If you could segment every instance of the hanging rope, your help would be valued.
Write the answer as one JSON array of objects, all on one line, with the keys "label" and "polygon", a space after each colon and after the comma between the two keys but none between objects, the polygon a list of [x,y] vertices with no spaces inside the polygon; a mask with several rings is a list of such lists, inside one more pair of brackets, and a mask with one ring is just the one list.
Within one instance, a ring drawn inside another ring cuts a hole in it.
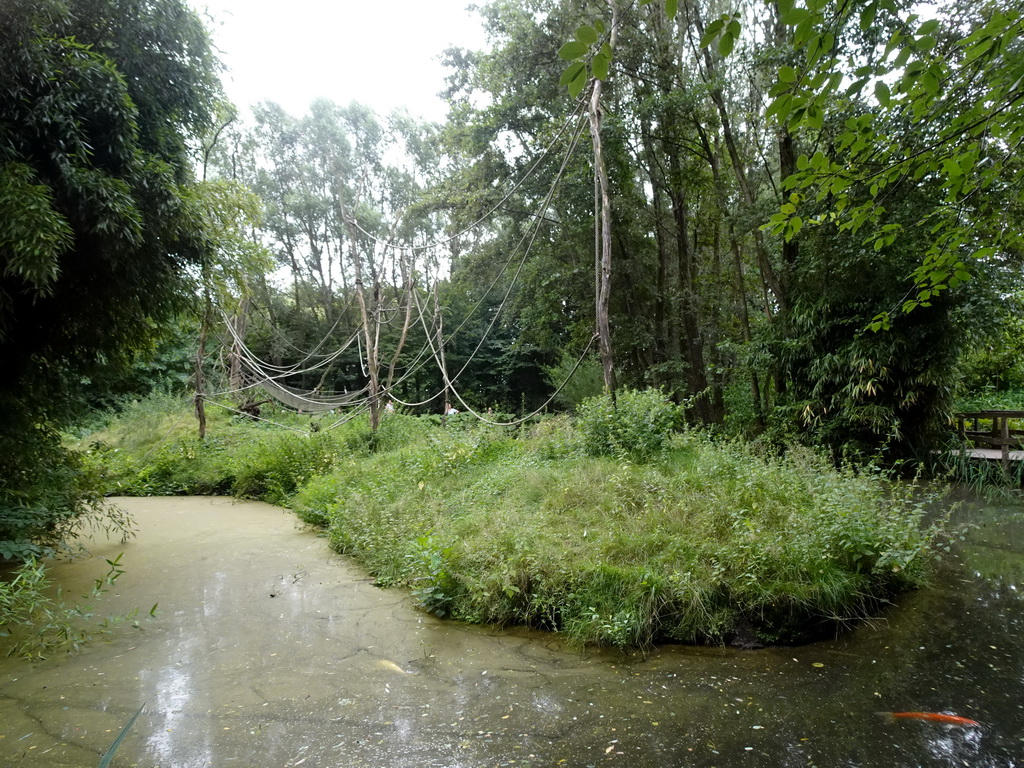
[{"label": "hanging rope", "polygon": [[523,176],[510,189],[501,200],[489,209],[475,221],[453,235],[417,246],[397,246],[393,243],[379,238],[361,227],[355,219],[351,220],[355,227],[362,233],[373,241],[386,246],[399,247],[412,251],[433,249],[441,245],[446,245],[458,239],[478,227],[486,221],[511,198],[520,187],[525,184],[560,141],[563,135],[573,123],[575,119],[585,114],[587,106],[587,99],[584,94],[577,98],[575,108],[561,126],[555,136]]},{"label": "hanging rope", "polygon": [[[450,389],[467,410],[488,423],[511,425],[523,422],[492,422],[481,417],[466,404],[454,385],[476,357],[495,326],[522,274],[526,261],[539,233],[542,220],[585,127],[586,100],[585,96],[578,98],[573,111],[541,154],[502,199],[472,224],[449,237],[419,245],[399,246],[392,240],[386,241],[366,231],[353,219],[350,224],[371,242],[383,245],[385,254],[389,249],[412,253],[436,248],[450,243],[481,225],[509,200],[534,174],[572,126],[576,125],[557,173],[536,214],[533,224],[520,239],[515,248],[485,292],[449,337],[445,345],[461,331],[483,303],[521,251],[522,256],[497,309],[473,350],[454,377],[449,377],[444,365],[439,365],[445,387]],[[367,387],[345,396],[323,397],[301,392],[281,383],[281,379],[322,369],[338,358],[355,339],[364,376],[368,376],[360,336],[366,330],[362,324],[343,345],[312,365],[307,365],[335,331],[343,316],[339,315],[338,319],[315,347],[298,362],[289,366],[278,366],[258,357],[243,341],[231,322],[225,323],[239,352],[240,360],[258,381],[223,394],[232,394],[260,387],[276,400],[298,410],[321,412],[341,408],[355,408],[357,414],[366,402]],[[381,389],[380,394],[408,407],[424,406],[442,396],[444,389],[418,403],[406,402],[395,396],[394,389],[420,371],[432,356],[437,362],[441,350],[434,346],[417,290],[411,290],[419,320],[428,338],[403,376]],[[293,348],[298,349],[270,323],[271,327]],[[542,408],[546,407],[565,384],[564,382]]]}]

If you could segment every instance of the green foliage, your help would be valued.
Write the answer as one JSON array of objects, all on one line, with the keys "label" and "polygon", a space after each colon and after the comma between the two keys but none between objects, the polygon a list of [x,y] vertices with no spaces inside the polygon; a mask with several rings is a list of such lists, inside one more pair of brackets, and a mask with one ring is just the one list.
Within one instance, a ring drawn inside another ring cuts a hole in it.
[{"label": "green foliage", "polygon": [[1024,387],[1013,389],[1001,390],[994,387],[984,387],[976,390],[962,397],[957,402],[956,412],[975,412],[985,410],[1024,410]]},{"label": "green foliage", "polygon": [[543,461],[562,459],[577,456],[583,453],[583,445],[580,431],[576,427],[574,422],[568,414],[561,414],[553,417],[544,419],[529,429],[528,436],[528,446],[530,451]]},{"label": "green foliage", "polygon": [[[931,496],[915,485],[901,485],[872,470],[836,469],[825,457],[801,448],[768,459],[739,444],[715,442],[696,433],[670,434],[676,410],[656,392],[631,393],[619,407],[634,417],[616,430],[601,426],[604,444],[621,453],[628,442],[632,460],[587,455],[581,448],[594,440],[564,415],[542,421],[518,437],[482,426],[442,427],[429,419],[392,414],[383,419],[381,441],[370,451],[362,428],[307,436],[231,423],[217,428],[225,433],[224,448],[182,459],[193,443],[169,449],[184,477],[191,462],[193,477],[210,457],[218,457],[235,490],[290,505],[303,520],[326,527],[329,545],[358,559],[380,585],[407,584],[417,602],[431,612],[465,621],[522,624],[563,631],[575,642],[635,647],[658,641],[766,643],[804,641],[871,612],[892,595],[922,582],[940,529],[925,522]],[[137,474],[152,477],[162,462],[159,450],[138,459]],[[577,421],[614,419],[600,399],[589,403],[595,412]],[[633,462],[638,447],[647,462]]]},{"label": "green foliage", "polygon": [[[800,229],[793,224],[834,222],[876,249],[887,247],[916,227],[928,232],[931,240],[912,274],[913,290],[899,306],[876,315],[873,328],[889,328],[894,314],[928,306],[940,293],[955,289],[973,276],[972,261],[990,259],[1018,236],[1000,223],[1019,206],[1021,169],[1014,152],[1024,129],[1019,116],[1019,85],[1024,72],[1018,43],[1024,26],[1020,3],[952,4],[941,17],[923,20],[894,2],[872,2],[864,4],[788,3],[781,10],[781,22],[791,30],[793,51],[799,56],[798,67],[780,67],[767,115],[792,130],[821,130],[826,111],[835,104],[858,102],[878,105],[846,120],[829,153],[820,150],[800,156],[794,173],[784,184],[796,197],[768,225],[771,230],[792,239]],[[916,221],[880,225],[892,188],[908,179],[929,181],[939,186],[944,203]],[[836,34],[852,37],[876,26],[884,17],[894,31],[868,60],[856,58],[851,47],[837,43]],[[802,200],[829,200],[828,211],[815,216],[797,215]],[[859,186],[870,192],[867,200],[854,200]],[[979,228],[989,236],[977,238]]]},{"label": "green foliage", "polygon": [[[905,294],[904,276],[913,270],[930,238],[919,230],[907,231],[901,239],[878,250],[859,243],[832,224],[823,224],[802,234],[799,260],[789,271],[789,306],[766,336],[773,337],[771,348],[788,377],[789,389],[777,402],[788,410],[792,429],[803,432],[802,440],[829,447],[837,457],[850,450],[870,455],[882,449],[896,456],[925,456],[930,442],[939,439],[947,425],[957,380],[956,361],[967,338],[962,317],[968,313],[965,293],[945,294],[928,308],[900,317],[886,333],[874,333],[864,330],[880,310],[899,302]],[[931,189],[917,185],[892,186],[889,191],[888,212],[882,223],[912,221],[940,203]]]},{"label": "green foliage", "polygon": [[289,432],[274,432],[264,436],[254,444],[245,446],[243,451],[235,453],[235,467],[231,493],[242,498],[260,498],[272,503],[285,504],[298,489],[312,477],[325,474],[331,470],[337,462],[340,454],[337,438],[329,433],[320,432],[308,434]]},{"label": "green foliage", "polygon": [[587,83],[589,62],[589,73],[597,80],[607,80],[610,66],[614,56],[612,46],[606,37],[604,24],[599,20],[592,25],[582,25],[575,31],[575,39],[564,44],[558,51],[558,55],[561,59],[572,62],[562,73],[559,80],[559,85],[567,87],[570,96],[575,99],[580,95]]},{"label": "green foliage", "polygon": [[209,257],[208,241],[185,200],[193,169],[187,144],[205,128],[218,83],[207,35],[197,16],[180,0],[102,0],[68,3],[51,0],[11,0],[0,5],[0,305],[0,354],[5,370],[0,385],[0,541],[4,557],[25,557],[57,546],[90,520],[103,520],[97,480],[79,456],[62,448],[57,431],[81,418],[85,408],[116,389],[115,382],[159,336],[159,325],[190,299],[188,272]]},{"label": "green foliage", "polygon": [[984,320],[969,343],[962,350],[960,363],[962,397],[956,408],[960,411],[974,411],[990,409],[1024,410],[1024,292],[1016,291],[993,306],[971,307],[970,310],[983,312]]},{"label": "green foliage", "polygon": [[[185,295],[187,266],[199,264],[207,255],[206,242],[184,198],[192,170],[185,143],[205,127],[216,84],[212,55],[201,23],[179,0],[112,0],[66,6],[58,2],[13,0],[1,10],[5,40],[0,48],[0,102],[5,106],[4,141],[0,146],[0,283],[0,348],[8,367],[0,394],[20,398],[20,408],[63,417],[84,399],[76,387],[82,376],[127,364],[156,334],[156,321],[166,319]],[[22,394],[29,387],[35,392],[30,402]]]},{"label": "green foliage", "polygon": [[96,527],[129,535],[130,523],[117,509],[103,500],[103,479],[98,471],[77,452],[63,447],[59,434],[41,425],[20,425],[22,430],[0,431],[0,559],[17,560],[49,554],[65,545],[84,529]]},{"label": "green foliage", "polygon": [[[242,498],[260,498],[273,503],[286,504],[297,489],[316,476],[331,470],[342,455],[367,454],[370,435],[368,428],[362,425],[322,432],[272,429],[241,420],[213,423],[205,440],[174,426],[154,443],[133,441],[133,420],[122,413],[116,427],[103,433],[104,443],[94,441],[89,460],[103,470],[109,492],[130,495],[183,495],[232,494]],[[136,415],[145,420],[145,409],[138,409]],[[194,424],[189,421],[186,425],[194,430]]]},{"label": "green foliage", "polygon": [[8,656],[18,656],[31,660],[43,659],[59,651],[75,652],[85,643],[120,623],[130,620],[136,628],[135,614],[97,617],[94,602],[107,592],[124,571],[121,565],[121,554],[113,560],[107,560],[108,572],[103,578],[96,580],[89,594],[70,604],[66,602],[59,589],[55,591],[42,562],[30,557],[7,577],[0,581],[0,646]]},{"label": "green foliage", "polygon": [[972,443],[965,443],[957,437],[946,442],[932,457],[935,474],[944,473],[952,482],[988,499],[1004,497],[1019,497],[1024,489],[1024,462],[1011,462],[1005,470],[999,461],[975,458],[971,457]]},{"label": "green foliage", "polygon": [[553,390],[561,387],[555,396],[555,402],[564,408],[571,410],[576,409],[585,399],[599,396],[603,390],[603,373],[599,358],[592,355],[588,356],[577,366],[577,360],[563,351],[555,365],[544,367],[544,375]]},{"label": "green foliage", "polygon": [[658,390],[622,390],[613,397],[607,394],[585,400],[579,405],[577,424],[586,451],[592,456],[620,456],[642,461],[652,458],[665,451],[673,432],[680,425],[681,417],[679,409]]}]

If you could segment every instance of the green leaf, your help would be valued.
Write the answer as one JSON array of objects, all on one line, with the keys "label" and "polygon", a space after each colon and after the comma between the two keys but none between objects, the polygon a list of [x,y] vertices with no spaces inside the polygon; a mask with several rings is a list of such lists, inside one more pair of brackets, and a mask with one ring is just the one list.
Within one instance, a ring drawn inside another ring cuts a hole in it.
[{"label": "green leaf", "polygon": [[598,38],[598,33],[593,27],[586,25],[579,27],[576,31],[576,40],[587,46],[597,42]]},{"label": "green leaf", "polygon": [[781,14],[782,23],[788,26],[794,26],[810,18],[811,14],[806,8],[795,7]]},{"label": "green leaf", "polygon": [[586,67],[581,64],[580,70],[577,76],[568,85],[568,89],[570,94],[573,98],[577,98],[583,90],[587,81],[587,72]]},{"label": "green leaf", "polygon": [[574,62],[567,67],[563,72],[559,81],[559,85],[567,86],[578,77],[581,71],[585,70],[585,64],[582,62]]},{"label": "green leaf", "polygon": [[708,25],[704,34],[701,38],[700,43],[701,48],[704,48],[710,45],[715,39],[723,28],[724,24],[723,20],[717,19]]},{"label": "green leaf", "polygon": [[111,764],[116,751],[132,726],[142,712],[145,706],[145,702],[129,721],[120,733],[106,753],[101,758],[98,768],[108,768]]},{"label": "green leaf", "polygon": [[735,38],[727,33],[720,38],[718,46],[719,54],[723,57],[728,57],[734,49],[735,45]]},{"label": "green leaf", "polygon": [[593,57],[591,64],[592,73],[595,78],[603,81],[608,79],[610,60],[600,52]]},{"label": "green leaf", "polygon": [[869,80],[868,78],[862,78],[851,84],[846,90],[846,94],[849,98],[860,93],[867,84]]},{"label": "green leaf", "polygon": [[784,66],[779,68],[778,73],[779,79],[783,82],[791,83],[796,81],[797,77],[797,72],[792,66]]},{"label": "green leaf", "polygon": [[678,10],[678,0],[666,0],[665,5],[665,10],[666,14],[669,19],[674,19],[677,14]]},{"label": "green leaf", "polygon": [[558,52],[558,56],[565,60],[574,60],[583,57],[589,51],[588,46],[578,41],[569,41],[562,46]]},{"label": "green leaf", "polygon": [[765,117],[776,117],[780,122],[784,122],[788,119],[793,103],[793,96],[789,93],[783,93],[770,104]]},{"label": "green leaf", "polygon": [[883,81],[878,81],[875,86],[874,92],[876,99],[882,107],[889,107],[891,103],[891,95],[889,87]]},{"label": "green leaf", "polygon": [[866,31],[873,25],[877,12],[877,5],[873,3],[865,7],[861,12],[859,22],[860,28],[862,31]]}]

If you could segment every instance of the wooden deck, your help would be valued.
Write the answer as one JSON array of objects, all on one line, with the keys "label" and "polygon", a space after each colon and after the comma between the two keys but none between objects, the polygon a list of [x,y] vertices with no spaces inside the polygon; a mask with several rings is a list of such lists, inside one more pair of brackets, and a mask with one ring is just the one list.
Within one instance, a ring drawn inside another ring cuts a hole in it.
[{"label": "wooden deck", "polygon": [[997,411],[993,410],[957,414],[958,432],[963,440],[973,445],[969,450],[971,458],[998,461],[1002,464],[1004,471],[1008,473],[1011,464],[1024,461],[1024,429],[1014,428],[1013,421],[1018,426],[1024,425],[1024,411]]},{"label": "wooden deck", "polygon": [[[993,448],[968,448],[969,458],[985,459],[995,461],[1002,461],[1002,450]],[[1024,450],[1014,451],[1012,450],[1008,452],[1008,461],[1015,462],[1024,461]],[[953,451],[953,455],[959,455],[960,451]]]}]

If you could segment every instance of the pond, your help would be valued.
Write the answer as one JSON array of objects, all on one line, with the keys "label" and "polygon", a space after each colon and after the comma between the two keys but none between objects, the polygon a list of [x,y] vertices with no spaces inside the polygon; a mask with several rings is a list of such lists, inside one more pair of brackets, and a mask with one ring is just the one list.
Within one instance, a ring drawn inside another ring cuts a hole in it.
[{"label": "pond", "polygon": [[[85,594],[107,558],[124,551],[125,572],[103,603],[108,612],[160,606],[139,631],[123,625],[79,653],[34,664],[9,659],[0,664],[0,765],[32,767],[94,766],[142,703],[146,706],[119,749],[113,765],[152,768],[423,766],[847,766],[962,766],[1002,768],[1024,765],[1024,604],[1024,508],[968,503],[960,515],[978,525],[964,545],[944,561],[932,587],[904,596],[890,612],[838,639],[800,647],[745,651],[727,648],[661,647],[647,654],[566,649],[553,634],[463,626],[418,612],[402,589],[378,589],[355,564],[329,550],[324,539],[302,528],[288,512],[268,505],[213,498],[119,499],[136,518],[139,536],[128,543],[92,542],[91,557],[55,565],[54,576],[70,594]],[[878,715],[908,711],[947,713],[977,720],[979,728]]]}]

